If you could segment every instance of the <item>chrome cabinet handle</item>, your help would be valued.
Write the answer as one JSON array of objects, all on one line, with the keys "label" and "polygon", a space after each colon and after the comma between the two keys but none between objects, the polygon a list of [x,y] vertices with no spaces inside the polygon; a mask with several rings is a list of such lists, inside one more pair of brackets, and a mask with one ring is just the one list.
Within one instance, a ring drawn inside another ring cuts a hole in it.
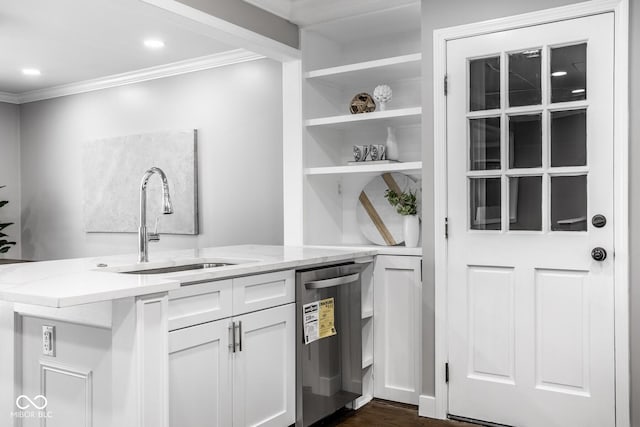
[{"label": "chrome cabinet handle", "polygon": [[235,339],[235,325],[232,321],[228,328],[229,332],[231,336],[230,341],[231,341],[229,345],[228,346],[232,353],[235,353],[236,342]]},{"label": "chrome cabinet handle", "polygon": [[239,341],[239,350],[241,353],[242,349],[242,321],[239,321],[238,323]]},{"label": "chrome cabinet handle", "polygon": [[241,338],[240,334],[238,339],[236,339],[236,330],[238,330],[241,334],[241,322],[236,323],[235,321],[234,324],[234,352],[241,351],[242,349],[240,342]]},{"label": "chrome cabinet handle", "polygon": [[305,289],[320,289],[352,283],[358,280],[360,276],[360,272],[348,275],[335,278],[315,281],[310,281],[305,283]]}]

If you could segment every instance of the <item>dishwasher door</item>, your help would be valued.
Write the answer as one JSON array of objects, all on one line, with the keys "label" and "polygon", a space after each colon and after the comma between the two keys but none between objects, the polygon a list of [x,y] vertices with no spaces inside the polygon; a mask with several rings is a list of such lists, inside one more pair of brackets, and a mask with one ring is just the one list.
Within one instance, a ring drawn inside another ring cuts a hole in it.
[{"label": "dishwasher door", "polygon": [[[296,426],[305,427],[331,414],[362,395],[362,349],[361,326],[361,284],[360,273],[369,264],[349,264],[339,266],[296,272],[296,350],[297,354],[296,373],[296,404],[297,414]],[[305,344],[303,305],[325,300],[333,297],[335,335]]]}]

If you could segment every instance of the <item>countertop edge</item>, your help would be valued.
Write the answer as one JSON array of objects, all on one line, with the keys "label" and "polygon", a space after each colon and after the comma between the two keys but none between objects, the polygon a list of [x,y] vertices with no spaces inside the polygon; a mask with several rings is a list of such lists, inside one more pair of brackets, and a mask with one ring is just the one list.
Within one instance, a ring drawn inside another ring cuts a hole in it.
[{"label": "countertop edge", "polygon": [[[116,287],[99,291],[95,293],[80,293],[76,295],[60,296],[54,296],[50,288],[47,294],[41,293],[39,294],[32,289],[28,289],[31,284],[27,283],[8,287],[0,291],[0,300],[10,303],[17,303],[56,308],[63,308],[132,297],[136,297],[166,292],[180,288],[181,284],[197,281],[214,281],[255,274],[262,274],[274,271],[296,269],[319,265],[375,256],[377,251],[369,249],[354,249],[348,248],[341,253],[313,256],[308,258],[277,261],[263,261],[256,263],[244,264],[230,270],[221,270],[206,272],[199,274],[176,275],[172,274],[157,276],[160,282],[138,287]],[[92,270],[87,270],[92,274],[119,274]]]}]

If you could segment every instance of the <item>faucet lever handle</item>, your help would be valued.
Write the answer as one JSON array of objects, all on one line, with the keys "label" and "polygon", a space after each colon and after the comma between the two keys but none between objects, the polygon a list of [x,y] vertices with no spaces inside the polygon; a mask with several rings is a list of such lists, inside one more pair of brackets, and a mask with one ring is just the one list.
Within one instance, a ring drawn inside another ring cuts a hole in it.
[{"label": "faucet lever handle", "polygon": [[147,234],[149,243],[150,242],[159,242],[160,240],[160,235],[158,232],[158,226],[160,217],[158,216],[157,215],[155,222],[154,232],[153,233],[149,233]]}]

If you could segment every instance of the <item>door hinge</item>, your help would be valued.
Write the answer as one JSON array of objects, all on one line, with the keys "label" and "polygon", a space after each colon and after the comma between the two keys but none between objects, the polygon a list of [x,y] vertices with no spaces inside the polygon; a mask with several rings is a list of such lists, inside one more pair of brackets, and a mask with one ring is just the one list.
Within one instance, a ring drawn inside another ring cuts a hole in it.
[{"label": "door hinge", "polygon": [[449,235],[449,224],[448,217],[445,217],[445,238],[448,239]]},{"label": "door hinge", "polygon": [[445,383],[449,383],[449,362],[445,363]]},{"label": "door hinge", "polygon": [[444,95],[447,96],[448,94],[448,75],[445,74],[444,79]]}]

